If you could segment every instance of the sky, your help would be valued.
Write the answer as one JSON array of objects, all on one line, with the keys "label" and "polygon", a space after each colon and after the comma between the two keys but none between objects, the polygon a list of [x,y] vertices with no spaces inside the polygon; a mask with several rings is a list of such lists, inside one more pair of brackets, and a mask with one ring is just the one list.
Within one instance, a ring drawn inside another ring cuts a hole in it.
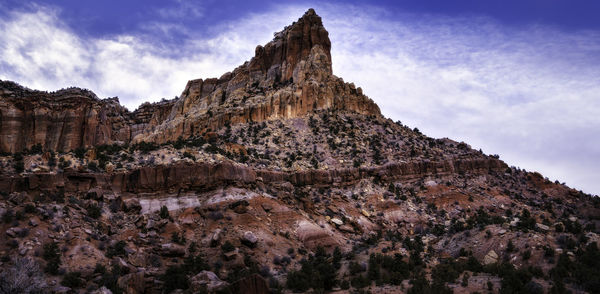
[{"label": "sky", "polygon": [[181,93],[188,79],[220,77],[252,57],[256,46],[270,41],[274,33],[297,19],[309,8],[315,8],[330,34],[334,74],[354,83],[379,105],[384,115],[436,138],[448,137],[457,141],[463,141],[488,154],[497,154],[510,165],[541,173],[552,181],[557,180],[589,194],[600,195],[600,16],[600,2],[593,0],[486,0],[453,0],[339,1],[266,1],[114,0],[96,1],[85,0],[29,1],[0,0],[0,79],[15,81],[30,88],[50,91],[72,86],[90,89],[102,98],[118,96],[122,104],[133,110],[143,102],[175,97]]}]

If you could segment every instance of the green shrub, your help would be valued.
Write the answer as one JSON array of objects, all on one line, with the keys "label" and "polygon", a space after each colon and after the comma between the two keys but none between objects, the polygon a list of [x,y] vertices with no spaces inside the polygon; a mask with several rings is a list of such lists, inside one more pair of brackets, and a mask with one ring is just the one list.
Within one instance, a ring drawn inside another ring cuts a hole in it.
[{"label": "green shrub", "polygon": [[82,286],[83,282],[81,278],[81,273],[79,272],[70,272],[64,275],[62,282],[61,280],[61,285],[72,288],[77,288]]},{"label": "green shrub", "polygon": [[36,143],[38,144],[33,145],[30,150],[29,154],[33,154],[31,155],[37,154],[41,154],[43,150],[42,145],[40,143]]},{"label": "green shrub", "polygon": [[221,246],[222,251],[225,253],[230,252],[234,250],[235,250],[235,246],[228,240]]},{"label": "green shrub", "polygon": [[99,169],[97,163],[94,161],[90,161],[89,163],[88,161],[87,168],[90,170],[95,172],[99,171]]},{"label": "green shrub", "polygon": [[160,210],[159,215],[162,219],[168,219],[170,216],[169,212],[167,207],[163,205]]},{"label": "green shrub", "polygon": [[99,282],[99,286],[104,286],[110,290],[114,294],[120,294],[124,291],[118,286],[118,278],[126,274],[125,269],[120,267],[121,266],[114,264],[110,272],[106,271],[106,268],[102,273],[100,268],[98,273],[102,274],[101,278]]},{"label": "green shrub", "polygon": [[85,155],[86,151],[86,149],[82,147],[79,147],[75,149],[74,148],[73,152],[76,158],[81,159],[83,159]]},{"label": "green shrub", "polygon": [[61,263],[61,257],[57,242],[52,242],[44,245],[43,248],[43,254],[42,256],[46,263],[45,271],[50,274],[54,275],[58,274],[58,270]]},{"label": "green shrub", "polygon": [[185,245],[186,241],[184,234],[184,232],[181,232],[181,234],[176,233],[178,232],[173,232],[171,238],[172,242],[182,245]]},{"label": "green shrub", "polygon": [[310,256],[308,260],[304,258],[301,262],[302,268],[298,271],[292,271],[288,273],[286,285],[290,289],[301,292],[305,292],[311,287],[316,290],[321,290],[330,291],[337,283],[336,277],[337,275],[337,269],[329,261],[332,255],[328,255],[322,247],[318,247],[315,254]]},{"label": "green shrub", "polygon": [[187,151],[186,150],[183,154],[184,159],[185,158],[189,158],[195,161],[196,159],[196,157],[194,155]]},{"label": "green shrub", "polygon": [[101,215],[101,209],[98,205],[94,204],[92,204],[88,206],[86,210],[87,210],[87,215],[90,217],[94,219],[98,219]]},{"label": "green shrub", "polygon": [[16,173],[22,173],[24,170],[24,166],[23,157],[21,153],[17,153],[13,154],[13,168],[14,168]]},{"label": "green shrub", "polygon": [[164,275],[161,276],[161,280],[163,281],[163,293],[170,293],[176,289],[180,289],[185,290],[189,288],[189,280],[187,276],[184,268],[179,266],[171,266],[167,268],[167,269]]},{"label": "green shrub", "polygon": [[115,256],[125,256],[126,254],[125,248],[126,244],[126,242],[122,240],[120,241],[119,241],[112,246],[109,246],[107,250],[105,255],[109,258],[111,258]]}]

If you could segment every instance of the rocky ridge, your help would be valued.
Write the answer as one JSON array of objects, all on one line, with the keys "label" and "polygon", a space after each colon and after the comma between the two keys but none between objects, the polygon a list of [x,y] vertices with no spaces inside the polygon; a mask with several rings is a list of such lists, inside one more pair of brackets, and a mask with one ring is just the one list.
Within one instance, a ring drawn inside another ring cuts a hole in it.
[{"label": "rocky ridge", "polygon": [[0,152],[20,152],[40,143],[45,150],[69,151],[78,148],[119,142],[126,143],[143,131],[164,121],[174,101],[167,101],[151,104],[144,104],[134,112],[130,112],[119,104],[118,98],[109,98],[101,100],[91,91],[77,88],[64,89],[54,92],[33,91],[9,81],[0,81]]}]

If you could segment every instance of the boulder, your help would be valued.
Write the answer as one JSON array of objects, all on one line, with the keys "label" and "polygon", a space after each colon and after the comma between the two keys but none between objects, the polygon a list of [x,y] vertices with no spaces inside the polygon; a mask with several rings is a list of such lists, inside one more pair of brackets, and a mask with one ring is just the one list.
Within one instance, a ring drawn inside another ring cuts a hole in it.
[{"label": "boulder", "polygon": [[122,205],[124,210],[128,212],[137,212],[141,211],[142,207],[138,199],[130,198],[131,199],[127,199],[123,200]]},{"label": "boulder", "polygon": [[102,286],[102,287],[98,289],[91,292],[91,294],[113,294],[111,290],[110,290],[104,286]]},{"label": "boulder", "polygon": [[123,289],[124,293],[129,294],[144,293],[145,287],[145,275],[143,271],[139,271],[141,272],[132,273],[119,277],[117,283],[120,288]]},{"label": "boulder", "polygon": [[245,245],[252,248],[255,247],[258,241],[258,239],[253,232],[249,231],[245,231],[247,232],[244,232],[241,238],[241,242]]},{"label": "boulder", "polygon": [[331,219],[331,222],[338,226],[342,226],[344,224],[343,221],[338,218],[335,218],[335,217]]},{"label": "boulder", "polygon": [[499,257],[495,251],[494,250],[490,250],[484,257],[483,260],[483,264],[487,265],[490,264],[496,263],[498,261],[498,257]]},{"label": "boulder", "polygon": [[206,290],[210,293],[212,293],[228,286],[228,283],[219,279],[219,277],[213,272],[204,270],[199,273],[191,278],[190,277],[190,282],[191,290],[195,293],[200,292]]},{"label": "boulder", "polygon": [[171,257],[180,256],[184,256],[185,254],[185,248],[184,246],[172,243],[165,243],[167,244],[162,244],[161,249],[161,254],[164,256],[173,256]]},{"label": "boulder", "polygon": [[220,243],[222,232],[223,231],[219,228],[213,232],[213,233],[211,237],[210,244],[211,247],[215,247],[216,246]]},{"label": "boulder", "polygon": [[540,230],[541,231],[546,232],[550,230],[549,226],[539,223],[536,223],[536,228]]}]

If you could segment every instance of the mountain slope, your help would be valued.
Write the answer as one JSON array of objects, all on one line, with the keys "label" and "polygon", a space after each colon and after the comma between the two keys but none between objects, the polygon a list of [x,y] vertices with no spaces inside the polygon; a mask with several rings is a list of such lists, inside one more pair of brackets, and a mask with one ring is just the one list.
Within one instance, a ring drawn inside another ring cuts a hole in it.
[{"label": "mountain slope", "polygon": [[0,82],[0,167],[0,215],[4,216],[0,228],[8,240],[0,245],[2,264],[1,287],[11,272],[22,272],[24,260],[46,269],[38,286],[47,290],[60,291],[107,288],[114,293],[169,292],[173,290],[248,293],[367,289],[375,293],[472,292],[529,292],[573,290],[598,291],[598,199],[532,173],[512,167],[461,142],[431,138],[381,115],[378,106],[356,87],[331,74],[330,40],[319,16],[311,9],[296,22],[275,35],[274,40],[257,48],[253,59],[218,79],[190,80],[178,99],[145,105],[130,113],[114,99],[101,100],[88,90],[70,89],[49,93],[30,90],[9,82]]}]

